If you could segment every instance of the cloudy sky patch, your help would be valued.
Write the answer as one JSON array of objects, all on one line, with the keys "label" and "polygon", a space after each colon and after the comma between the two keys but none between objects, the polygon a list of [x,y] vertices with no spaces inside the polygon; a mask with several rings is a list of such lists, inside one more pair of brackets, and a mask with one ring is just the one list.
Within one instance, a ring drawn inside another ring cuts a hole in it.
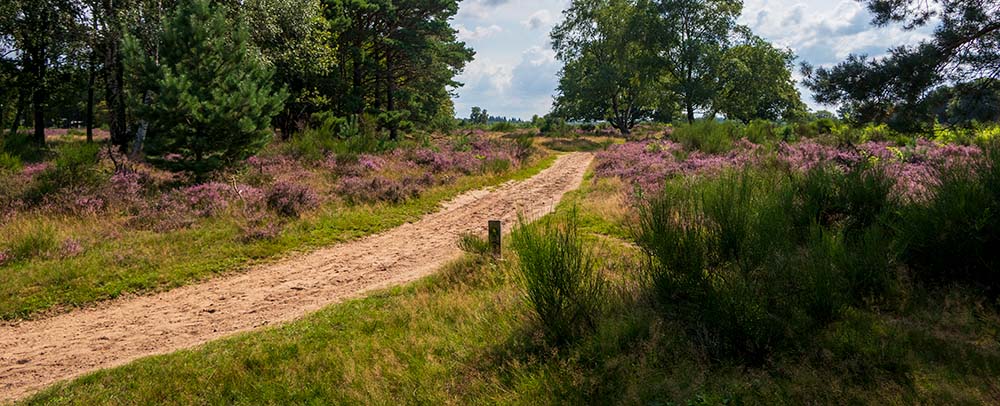
[{"label": "cloudy sky patch", "polygon": [[[569,5],[569,0],[463,0],[460,5],[460,11],[452,23],[460,38],[476,50],[476,60],[469,64],[458,80],[466,85],[456,90],[456,115],[467,117],[472,106],[484,107],[491,114],[529,119],[534,114],[543,115],[549,111],[558,81],[557,75],[562,65],[556,60],[549,39],[549,32],[561,19],[561,12]],[[862,5],[852,0],[746,0],[740,22],[751,27],[754,32],[782,47],[792,48],[802,60],[818,66],[831,66],[852,53],[882,56],[890,47],[914,43],[932,34],[932,26],[915,31],[905,31],[898,27],[875,28],[870,24],[871,15]],[[806,89],[799,87],[805,101],[814,109],[829,108],[815,103]]]}]

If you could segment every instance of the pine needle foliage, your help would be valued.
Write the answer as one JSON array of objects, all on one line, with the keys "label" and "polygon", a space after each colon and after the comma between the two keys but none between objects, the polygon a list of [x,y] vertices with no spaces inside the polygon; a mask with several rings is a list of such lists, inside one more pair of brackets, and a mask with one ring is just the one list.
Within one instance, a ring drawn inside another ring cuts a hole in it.
[{"label": "pine needle foliage", "polygon": [[223,11],[206,0],[184,0],[164,25],[158,50],[153,52],[143,49],[135,37],[126,38],[127,62],[145,90],[143,100],[136,101],[136,113],[148,126],[147,159],[154,164],[168,169],[193,173],[200,176],[245,159],[260,150],[271,138],[271,119],[282,110],[286,91],[272,89],[273,70],[265,65],[250,47],[248,30],[244,24],[230,25],[225,18]]}]

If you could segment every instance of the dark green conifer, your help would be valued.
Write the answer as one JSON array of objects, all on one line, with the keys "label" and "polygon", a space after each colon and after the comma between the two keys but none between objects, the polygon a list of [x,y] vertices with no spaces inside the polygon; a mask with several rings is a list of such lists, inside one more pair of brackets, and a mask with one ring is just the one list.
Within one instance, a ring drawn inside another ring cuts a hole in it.
[{"label": "dark green conifer", "polygon": [[170,169],[190,172],[200,176],[251,156],[265,146],[272,134],[271,120],[282,108],[287,93],[283,90],[274,90],[272,84],[273,70],[266,66],[250,48],[248,31],[243,24],[229,25],[221,9],[212,6],[208,0],[184,0],[165,23],[158,52],[149,53],[142,50],[134,38],[126,38],[127,61],[146,91],[144,99],[137,102],[136,115],[148,125],[148,138],[145,151],[148,159],[153,164]]}]

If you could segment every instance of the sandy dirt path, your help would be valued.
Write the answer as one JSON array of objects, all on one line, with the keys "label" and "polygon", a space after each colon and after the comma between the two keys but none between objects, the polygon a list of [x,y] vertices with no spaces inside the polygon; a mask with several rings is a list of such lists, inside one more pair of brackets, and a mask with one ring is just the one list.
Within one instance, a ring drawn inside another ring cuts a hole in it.
[{"label": "sandy dirt path", "polygon": [[589,154],[575,153],[562,156],[550,167],[528,180],[508,183],[495,188],[466,193],[445,204],[442,209],[419,220],[377,235],[323,249],[237,274],[153,295],[113,301],[49,318],[0,327],[0,402],[22,398],[48,385],[99,369],[121,365],[141,357],[171,352],[237,333],[289,321],[333,303],[360,296],[366,292],[412,281],[427,275],[461,254],[456,245],[458,234],[465,232],[484,232],[488,219],[502,219],[508,231],[520,212],[534,219],[552,210],[565,193],[578,187],[592,158]]}]

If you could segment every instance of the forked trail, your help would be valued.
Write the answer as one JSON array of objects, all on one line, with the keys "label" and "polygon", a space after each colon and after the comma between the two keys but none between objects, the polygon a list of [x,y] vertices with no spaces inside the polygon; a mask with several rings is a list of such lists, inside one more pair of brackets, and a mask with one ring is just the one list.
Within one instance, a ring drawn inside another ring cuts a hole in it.
[{"label": "forked trail", "polygon": [[493,189],[467,193],[448,203],[438,212],[381,234],[334,246],[241,273],[153,295],[113,301],[49,318],[0,327],[0,402],[21,398],[50,384],[99,369],[120,365],[144,356],[167,353],[254,328],[289,321],[332,303],[359,296],[366,292],[412,281],[429,274],[460,254],[455,244],[460,233],[484,230],[488,219],[500,219],[510,226],[521,212],[529,218],[538,217],[552,210],[565,193],[578,187],[592,158],[589,154],[575,153],[562,156],[549,168],[528,180],[508,183]]}]

